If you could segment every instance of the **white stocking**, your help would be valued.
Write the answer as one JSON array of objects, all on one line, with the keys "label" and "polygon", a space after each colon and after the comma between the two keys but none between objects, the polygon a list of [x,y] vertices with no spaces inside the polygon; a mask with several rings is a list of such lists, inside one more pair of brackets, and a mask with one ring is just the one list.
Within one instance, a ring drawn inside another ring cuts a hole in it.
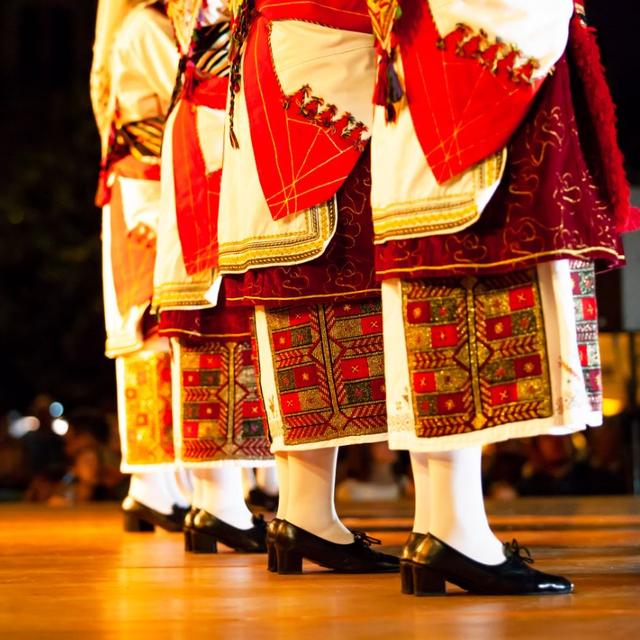
[{"label": "white stocking", "polygon": [[334,499],[337,457],[338,447],[296,452],[288,451],[288,461],[289,489],[286,509],[287,521],[326,540],[340,544],[348,544],[353,542],[353,535],[342,523],[337,516]]},{"label": "white stocking", "polygon": [[278,507],[276,517],[280,519],[287,519],[288,496],[289,490],[289,477],[288,452],[276,452],[275,457],[276,467],[279,484],[279,492]]},{"label": "white stocking", "polygon": [[413,532],[424,534],[429,533],[430,513],[430,508],[431,502],[430,498],[429,465],[427,454],[410,452],[415,491],[415,506]]},{"label": "white stocking", "polygon": [[131,477],[128,495],[138,502],[165,515],[171,514],[175,503],[175,498],[169,489],[169,477],[173,477],[173,472],[169,471],[152,471],[144,473],[134,473]]},{"label": "white stocking", "polygon": [[193,470],[194,483],[199,504],[197,506],[230,525],[240,529],[248,529],[252,527],[252,515],[245,502],[242,479],[242,471],[240,467],[227,466],[223,467]]},{"label": "white stocking", "polygon": [[430,492],[430,514],[429,531],[434,535],[468,557],[485,564],[500,564],[505,558],[501,543],[491,531],[485,511],[481,477],[481,446],[441,453],[414,454],[413,459],[424,456],[428,459]]},{"label": "white stocking", "polygon": [[188,480],[185,480],[186,476],[186,472],[182,471],[177,471],[172,473],[168,473],[166,477],[167,483],[167,489],[169,494],[173,496],[174,504],[180,507],[185,508],[189,506],[191,502],[191,495],[192,491]]},{"label": "white stocking", "polygon": [[279,494],[278,475],[275,465],[270,467],[260,467],[256,469],[255,474],[257,486],[269,496],[275,496]]}]

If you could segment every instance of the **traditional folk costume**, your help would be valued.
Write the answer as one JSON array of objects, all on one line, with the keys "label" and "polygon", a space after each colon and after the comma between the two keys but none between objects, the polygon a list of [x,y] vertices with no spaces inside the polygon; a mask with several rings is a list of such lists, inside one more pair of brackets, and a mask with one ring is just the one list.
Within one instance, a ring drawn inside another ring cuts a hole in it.
[{"label": "traditional folk costume", "polygon": [[186,522],[186,547],[201,552],[214,551],[218,540],[241,551],[264,551],[264,523],[253,521],[243,499],[241,467],[274,466],[264,428],[262,404],[258,395],[251,339],[251,310],[244,308],[228,309],[222,296],[207,296],[214,283],[213,274],[216,254],[218,208],[227,89],[229,22],[211,2],[171,0],[167,6],[180,49],[180,71],[162,147],[162,203],[158,229],[158,259],[155,265],[154,309],[160,316],[160,335],[171,339],[173,392],[174,444],[178,465],[193,472],[193,509]]},{"label": "traditional folk costume", "polygon": [[178,61],[170,25],[161,3],[122,0],[101,2],[98,11],[91,84],[92,100],[102,140],[103,156],[97,202],[103,209],[103,264],[104,298],[107,336],[106,355],[116,360],[118,411],[122,452],[122,471],[133,474],[128,498],[124,505],[126,528],[133,530],[146,529],[155,524],[174,530],[181,530],[186,504],[175,478],[171,402],[171,374],[168,341],[159,337],[156,326],[148,314],[152,293],[152,280],[155,257],[154,238],[160,203],[160,147],[165,114],[168,108]]},{"label": "traditional folk costume", "polygon": [[[582,8],[568,0],[528,3],[512,0],[489,3],[474,0],[442,2],[368,0],[377,46],[376,110],[372,130],[372,199],[376,268],[382,287],[390,447],[412,451],[417,484],[429,458],[416,455],[476,448],[478,487],[480,445],[512,438],[545,434],[567,434],[602,422],[594,264],[606,269],[623,264],[619,232],[629,227],[628,191],[612,126],[613,112],[593,38],[585,24]],[[418,594],[442,592],[447,579],[471,591],[501,593],[568,592],[572,585],[563,579],[524,570],[517,547],[506,549],[508,567],[491,562],[471,571],[460,550],[472,549],[461,534],[451,546],[432,534],[442,518],[431,508],[431,525],[417,525],[403,553],[403,589]],[[456,539],[454,516],[442,530]],[[437,503],[438,486],[433,486],[430,499]],[[456,455],[445,461],[453,468]]]},{"label": "traditional folk costume", "polygon": [[269,534],[271,571],[300,573],[302,557],[341,571],[398,571],[397,559],[370,551],[368,538],[351,534],[338,520],[332,503],[337,445],[386,440],[387,435],[385,403],[380,292],[374,278],[368,145],[372,120],[371,95],[374,84],[374,47],[364,0],[293,3],[282,0],[233,3],[228,136],[225,142],[218,227],[217,268],[224,276],[226,302],[232,305],[255,306],[255,326],[261,389],[280,478],[281,506]]}]

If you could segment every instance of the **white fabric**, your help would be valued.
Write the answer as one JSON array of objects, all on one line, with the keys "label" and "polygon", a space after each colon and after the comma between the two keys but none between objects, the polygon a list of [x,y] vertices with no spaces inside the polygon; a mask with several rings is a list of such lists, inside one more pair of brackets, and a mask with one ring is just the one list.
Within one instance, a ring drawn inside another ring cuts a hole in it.
[{"label": "white fabric", "polygon": [[[242,272],[251,267],[301,263],[310,260],[323,253],[335,231],[335,217],[331,222],[325,203],[276,221],[272,219],[260,185],[252,147],[246,101],[242,85],[235,101],[234,127],[240,148],[232,148],[229,136],[225,136],[224,164],[222,179],[219,226],[221,271],[225,273]],[[313,94],[336,106],[338,115],[350,112],[370,129],[373,115],[372,97],[375,78],[373,40],[371,35],[337,29],[295,20],[284,20],[271,23],[271,50],[278,79],[284,93],[290,95],[309,84]]]},{"label": "white fabric", "polygon": [[[385,123],[385,108],[378,106],[375,110],[371,148],[371,174],[372,178],[371,199],[374,229],[374,243],[380,244],[390,240],[441,234],[450,234],[461,230],[476,222],[498,187],[504,171],[507,153],[505,149],[470,168],[443,184],[439,184],[427,162],[417,137],[410,110],[406,107],[399,110],[397,121],[392,124]],[[403,75],[400,57],[396,65],[399,75]]]},{"label": "white fabric", "polygon": [[287,521],[326,540],[339,544],[350,544],[353,540],[353,534],[342,524],[335,510],[335,481],[338,447],[332,447],[309,451],[297,451],[288,453],[288,499],[286,513]]},{"label": "white fabric", "polygon": [[[213,273],[208,271],[191,276],[186,273],[177,224],[173,161],[173,128],[177,111],[177,106],[169,116],[165,124],[161,155],[162,159],[160,211],[157,228],[157,254],[154,271],[154,284],[153,307],[160,310],[179,309],[193,309],[206,308],[212,305],[203,297],[213,282]],[[211,136],[206,139],[211,141],[214,147],[222,137],[222,131],[215,130]]]},{"label": "white fabric", "polygon": [[[126,123],[165,113],[173,90],[178,58],[168,19],[157,11],[145,6],[139,6],[129,12],[116,36],[111,55],[111,97],[117,102],[119,123]],[[103,282],[107,338],[106,353],[110,358],[134,351],[142,347],[141,320],[148,304],[133,307],[124,318],[118,309],[111,260],[110,208],[106,206],[103,212]],[[119,178],[125,222],[130,231],[141,221],[155,230],[157,224],[160,191],[158,182]]]},{"label": "white fabric", "polygon": [[[234,129],[239,142],[239,148],[233,148],[226,133],[224,143],[224,164],[222,172],[218,230],[219,237],[220,269],[222,273],[245,272],[252,261],[259,261],[259,267],[279,265],[284,261],[293,264],[314,258],[322,254],[335,232],[337,217],[334,212],[333,220],[325,203],[317,207],[274,221],[271,216],[260,184],[251,143],[248,114],[242,86],[235,99]],[[313,254],[302,260],[298,259],[298,251],[312,250]],[[236,215],[241,210],[242,216]]]},{"label": "white fabric", "polygon": [[[372,97],[375,83],[375,57],[371,34],[349,31],[296,20],[280,20],[272,22],[270,40],[274,66],[282,91],[287,95],[293,94],[308,84],[314,96],[322,97],[325,103],[337,106],[338,116],[347,111],[370,129],[373,117]],[[365,140],[371,135],[367,132],[363,136]]]},{"label": "white fabric", "polygon": [[200,26],[211,25],[228,20],[227,13],[228,15],[228,3],[224,0],[207,0],[207,1],[200,11]]},{"label": "white fabric", "polygon": [[132,231],[138,224],[144,224],[156,231],[159,217],[160,183],[156,180],[129,178],[119,176],[118,179],[122,195],[123,214],[127,228]]},{"label": "white fabric", "polygon": [[143,5],[132,10],[124,21],[116,36],[111,60],[112,93],[115,97],[119,121],[125,123],[165,114],[168,109],[175,82],[179,58],[169,19],[159,12]]},{"label": "white fabric", "polygon": [[414,451],[446,451],[498,442],[513,438],[541,435],[564,435],[582,430],[587,426],[598,426],[603,422],[601,413],[592,411],[587,394],[577,346],[575,313],[572,292],[573,288],[568,260],[561,260],[542,264],[537,266],[547,345],[547,351],[553,412],[553,416],[507,424],[462,434],[430,438],[420,438],[416,436],[402,309],[402,293],[400,280],[392,279],[384,281],[382,286],[383,326],[385,349],[385,370],[390,448]]},{"label": "white fabric", "polygon": [[[120,469],[123,473],[146,473],[152,470],[171,470],[175,468],[173,462],[154,464],[128,464],[128,440],[127,435],[129,428],[135,428],[135,425],[128,425],[126,407],[127,409],[125,366],[127,355],[115,358],[117,406],[118,424],[122,457]],[[151,354],[155,352],[167,352],[169,348],[169,340],[157,336],[142,342],[135,354],[136,358],[145,356],[145,353]]]},{"label": "white fabric", "polygon": [[114,114],[115,101],[112,93],[111,78],[111,63],[113,46],[117,32],[126,16],[135,6],[143,3],[148,4],[152,0],[99,0],[96,15],[96,25],[92,64],[90,75],[90,90],[92,104],[101,139],[103,157],[107,150],[111,125]]},{"label": "white fabric", "polygon": [[198,486],[197,493],[199,503],[193,506],[205,510],[228,524],[237,528],[246,530],[252,527],[252,515],[245,502],[242,481],[242,472],[240,468],[225,467],[225,468],[198,469],[193,471],[194,484]]},{"label": "white fabric", "polygon": [[255,336],[259,360],[260,380],[261,389],[265,407],[265,412],[272,443],[270,450],[274,453],[285,451],[301,451],[328,448],[353,444],[362,444],[370,442],[387,441],[387,434],[356,435],[348,437],[339,437],[329,440],[291,445],[284,444],[284,422],[279,401],[270,338],[264,306],[258,305],[255,309]]},{"label": "white fabric", "polygon": [[107,205],[102,208],[102,263],[103,285],[103,297],[105,317],[106,339],[105,353],[108,357],[112,358],[134,352],[142,348],[143,342],[141,323],[147,304],[132,306],[124,317],[121,313],[118,306],[111,259],[111,207]]},{"label": "white fabric", "polygon": [[563,53],[568,39],[569,24],[574,8],[574,0],[430,0],[429,5],[440,35],[444,35],[453,31],[458,24],[468,25],[476,32],[484,30],[492,40],[498,38],[504,42],[515,45],[522,53],[523,58],[533,57],[540,62],[540,67],[534,72],[534,77],[544,77]]},{"label": "white fabric", "polygon": [[131,477],[128,495],[135,500],[140,503],[163,514],[168,515],[172,513],[175,502],[175,497],[170,489],[172,476],[175,483],[175,479],[171,471],[156,470],[147,472],[134,472]]}]

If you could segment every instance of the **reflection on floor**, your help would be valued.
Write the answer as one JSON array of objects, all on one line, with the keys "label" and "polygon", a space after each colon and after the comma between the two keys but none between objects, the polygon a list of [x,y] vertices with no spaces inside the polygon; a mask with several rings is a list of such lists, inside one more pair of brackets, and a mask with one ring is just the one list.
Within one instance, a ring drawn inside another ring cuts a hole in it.
[{"label": "reflection on floor", "polygon": [[[575,595],[556,597],[473,597],[454,592],[445,598],[418,598],[400,595],[398,576],[338,576],[308,565],[304,576],[275,576],[266,572],[264,556],[247,556],[223,552],[215,556],[185,555],[180,534],[124,534],[116,505],[102,505],[62,511],[22,505],[0,506],[0,638],[174,638],[245,639],[393,639],[418,638],[482,640],[533,638],[545,639],[634,638],[640,631],[640,499],[615,497],[592,499],[532,499],[490,504],[491,522],[502,539],[515,538],[532,549],[540,568],[570,576],[577,586]],[[349,525],[381,538],[387,550],[398,551],[411,525],[409,503],[340,505]]]}]

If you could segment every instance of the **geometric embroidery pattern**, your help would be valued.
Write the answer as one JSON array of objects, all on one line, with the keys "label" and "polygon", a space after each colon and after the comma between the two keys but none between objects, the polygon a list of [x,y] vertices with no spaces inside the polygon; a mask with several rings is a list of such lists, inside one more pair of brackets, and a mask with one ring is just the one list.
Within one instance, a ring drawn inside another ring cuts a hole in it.
[{"label": "geometric embroidery pattern", "polygon": [[284,428],[284,443],[290,445],[331,440],[335,438],[372,435],[387,432],[385,395],[381,300],[374,299],[346,303],[288,307],[284,309],[267,309],[266,314],[276,375],[276,382]]},{"label": "geometric embroidery pattern", "polygon": [[570,267],[573,284],[573,296],[576,320],[578,349],[591,410],[595,412],[602,412],[602,383],[600,353],[598,338],[598,313],[595,289],[595,270],[593,262],[578,260],[570,260]]},{"label": "geometric embroidery pattern", "polygon": [[173,429],[171,403],[171,364],[169,352],[147,352],[124,356],[124,385],[126,421],[126,463],[130,465],[140,465],[170,463],[174,461]]},{"label": "geometric embroidery pattern", "polygon": [[214,339],[200,345],[182,341],[180,347],[182,420],[182,462],[210,462],[222,460],[250,460],[270,458],[269,444],[264,431],[262,404],[257,394],[256,376],[252,358],[251,343]]},{"label": "geometric embroidery pattern", "polygon": [[470,432],[509,423],[552,416],[552,404],[544,328],[536,270],[524,270],[503,276],[477,278],[471,277],[409,282],[403,282],[403,308],[410,377],[418,437],[435,437]]}]

